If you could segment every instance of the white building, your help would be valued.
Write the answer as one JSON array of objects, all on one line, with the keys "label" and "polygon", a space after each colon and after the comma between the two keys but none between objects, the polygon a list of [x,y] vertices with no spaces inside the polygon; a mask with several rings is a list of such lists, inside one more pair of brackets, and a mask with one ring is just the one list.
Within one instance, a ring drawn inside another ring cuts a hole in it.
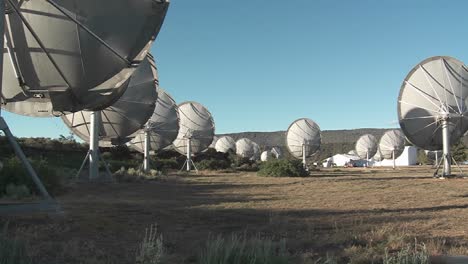
[{"label": "white building", "polygon": [[364,166],[366,162],[356,155],[348,154],[337,154],[333,156],[326,159],[323,163],[323,167],[330,167],[335,166],[342,167],[346,165],[351,163],[355,166]]},{"label": "white building", "polygon": [[[406,166],[417,165],[418,148],[417,148],[413,146],[406,146],[403,152],[395,161],[396,166]],[[393,160],[391,159],[385,159],[381,161],[374,161],[372,162],[373,166],[389,166],[389,167],[393,166]]]}]

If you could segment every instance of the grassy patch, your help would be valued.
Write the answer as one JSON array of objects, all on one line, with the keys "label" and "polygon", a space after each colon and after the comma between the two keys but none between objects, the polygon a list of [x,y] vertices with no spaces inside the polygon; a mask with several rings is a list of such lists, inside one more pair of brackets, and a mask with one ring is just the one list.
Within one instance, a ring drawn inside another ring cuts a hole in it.
[{"label": "grassy patch", "polygon": [[32,262],[31,258],[27,255],[25,244],[21,241],[17,239],[10,239],[7,235],[8,224],[5,224],[3,229],[0,233],[0,264],[31,264]]},{"label": "grassy patch", "polygon": [[233,235],[229,238],[226,238],[219,236],[215,238],[210,238],[206,243],[205,247],[200,254],[198,264],[284,264],[289,263],[287,255],[284,241],[277,242],[267,239],[262,239],[257,237],[248,239],[244,236]]},{"label": "grassy patch", "polygon": [[147,172],[137,169],[132,168],[126,169],[123,166],[122,168],[115,172],[114,175],[117,181],[120,182],[140,182],[148,180],[156,180],[162,174],[158,171],[154,170],[150,170]]},{"label": "grassy patch", "polygon": [[[32,194],[38,194],[36,186],[26,171],[23,165],[18,158],[14,157],[3,160],[3,168],[0,172],[0,196],[9,195],[15,196],[21,192],[21,199],[28,192]],[[51,194],[55,195],[63,191],[63,178],[58,174],[61,172],[60,168],[54,168],[45,160],[32,160],[31,164],[46,188]]]}]

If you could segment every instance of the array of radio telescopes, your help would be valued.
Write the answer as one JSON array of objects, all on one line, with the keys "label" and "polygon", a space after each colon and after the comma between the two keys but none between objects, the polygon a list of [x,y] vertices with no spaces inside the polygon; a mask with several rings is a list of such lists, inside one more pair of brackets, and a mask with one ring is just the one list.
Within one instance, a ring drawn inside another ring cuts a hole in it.
[{"label": "array of radio telescopes", "polygon": [[[176,104],[169,91],[159,88],[158,72],[155,59],[149,52],[163,23],[169,4],[167,0],[152,0],[130,1],[126,0],[36,1],[20,1],[6,0],[0,7],[4,19],[4,44],[2,94],[2,108],[13,113],[35,117],[60,117],[73,133],[88,143],[90,147],[81,169],[89,162],[89,178],[97,178],[99,174],[99,146],[105,147],[125,144],[144,154],[143,169],[150,169],[149,155],[170,147],[188,158],[183,168],[190,171],[194,166],[192,157],[208,149],[210,145],[220,152],[232,152],[241,157],[257,160],[281,159],[284,155],[281,148],[264,149],[250,139],[244,138],[235,141],[232,137],[226,136],[215,139],[215,121],[207,108],[198,102],[189,101]],[[468,131],[467,89],[468,71],[464,63],[451,57],[439,56],[427,59],[415,66],[404,80],[400,90],[397,109],[401,130],[389,130],[379,140],[371,135],[362,135],[356,143],[355,152],[360,158],[367,160],[395,159],[403,152],[405,141],[439,156],[443,165],[442,177],[451,175],[451,163],[450,146]],[[291,123],[285,134],[285,147],[292,157],[302,160],[305,167],[306,159],[317,153],[321,145],[321,133],[319,125],[309,118],[301,118]],[[8,137],[12,137],[5,123],[2,129]]]}]

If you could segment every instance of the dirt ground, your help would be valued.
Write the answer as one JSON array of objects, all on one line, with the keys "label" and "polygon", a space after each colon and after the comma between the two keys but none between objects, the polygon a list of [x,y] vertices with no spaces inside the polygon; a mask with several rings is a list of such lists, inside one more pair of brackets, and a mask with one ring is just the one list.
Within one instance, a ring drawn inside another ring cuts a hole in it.
[{"label": "dirt ground", "polygon": [[203,173],[199,175],[168,175],[156,181],[140,183],[100,184],[84,184],[75,186],[66,194],[57,198],[64,211],[64,215],[26,215],[11,217],[1,216],[0,222],[9,221],[9,230],[27,242],[31,253],[38,263],[134,263],[135,252],[147,226],[156,223],[162,235],[171,263],[195,263],[197,253],[208,238],[221,234],[243,233],[268,237],[275,239],[286,238],[289,253],[301,260],[312,259],[327,252],[351,251],[350,247],[356,248],[356,234],[373,234],[370,239],[377,239],[378,233],[384,230],[415,238],[426,243],[439,244],[432,249],[437,250],[445,244],[458,247],[457,253],[462,254],[468,243],[468,179],[439,180],[431,177],[432,169],[428,167],[413,167],[402,169],[323,169],[306,178],[271,178],[259,177],[254,173]]}]

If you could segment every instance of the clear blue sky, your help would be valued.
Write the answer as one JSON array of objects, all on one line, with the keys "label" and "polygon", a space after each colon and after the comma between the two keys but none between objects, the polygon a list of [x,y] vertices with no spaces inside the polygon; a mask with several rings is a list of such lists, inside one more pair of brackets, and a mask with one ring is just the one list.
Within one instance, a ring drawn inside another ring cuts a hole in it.
[{"label": "clear blue sky", "polygon": [[[468,62],[468,25],[466,17],[468,1],[394,0],[343,0],[339,1],[333,0],[253,0],[245,1],[223,0],[172,0],[164,26],[152,50],[157,59],[161,86],[171,93],[178,103],[188,100],[198,101],[207,107],[214,116],[218,133],[249,131],[268,131],[285,130],[291,122],[300,117],[308,117],[316,121],[323,130],[346,129],[369,127],[381,128],[397,126],[396,107],[398,92],[403,79],[413,66],[429,56],[448,55]],[[56,137],[60,134],[68,134],[68,130],[62,123],[61,119],[32,119],[10,114],[4,114],[16,136],[41,136]]]}]

